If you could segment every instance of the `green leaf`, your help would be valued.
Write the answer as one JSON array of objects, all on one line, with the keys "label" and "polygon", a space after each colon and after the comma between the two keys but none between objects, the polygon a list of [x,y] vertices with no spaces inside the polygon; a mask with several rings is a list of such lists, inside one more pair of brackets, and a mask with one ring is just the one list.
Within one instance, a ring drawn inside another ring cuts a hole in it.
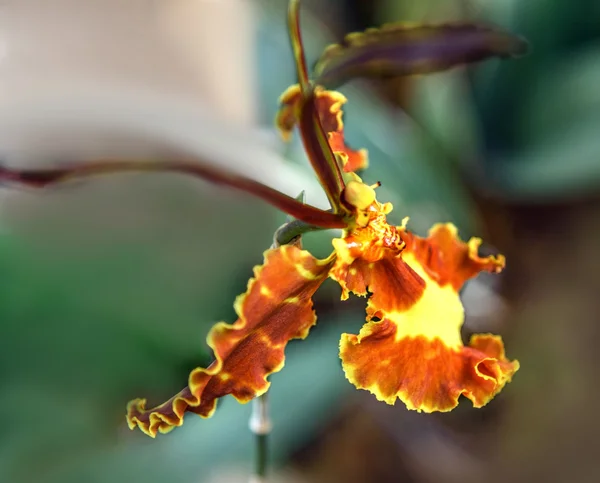
[{"label": "green leaf", "polygon": [[598,108],[600,101],[600,47],[597,42],[573,52],[568,58],[560,57],[539,68],[526,100],[521,107],[519,118],[515,120],[520,149],[492,156],[486,171],[486,178],[497,193],[511,198],[544,201],[594,193],[600,183],[600,115]]},{"label": "green leaf", "polygon": [[513,201],[525,201],[550,202],[571,197],[579,198],[596,193],[600,184],[600,117],[591,122],[587,120],[579,123],[573,123],[565,130],[547,138],[543,142],[532,144],[529,148],[492,160],[486,174],[489,187],[498,195],[509,198]]}]

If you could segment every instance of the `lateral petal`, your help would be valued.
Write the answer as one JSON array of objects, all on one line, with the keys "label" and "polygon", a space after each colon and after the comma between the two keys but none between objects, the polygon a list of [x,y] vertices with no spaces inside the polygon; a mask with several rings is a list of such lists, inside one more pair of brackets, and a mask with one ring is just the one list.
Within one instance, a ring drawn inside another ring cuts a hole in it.
[{"label": "lateral petal", "polygon": [[245,403],[266,392],[270,384],[266,377],[281,370],[284,364],[284,350],[289,340],[296,338],[304,339],[316,321],[311,298],[326,277],[332,263],[331,259],[318,260],[308,252],[291,245],[286,245],[265,251],[265,264],[254,269],[255,275],[249,282],[247,292],[237,298],[234,306],[239,318],[234,324],[217,323],[208,335],[207,342],[214,352],[215,360],[208,368],[195,368],[189,376],[188,386],[166,402],[152,409],[146,409],[146,399],[137,399],[130,402],[127,409],[127,419],[130,429],[137,427],[154,438],[158,432],[165,433],[182,424],[185,412],[194,412],[205,418],[210,417],[215,410],[218,398],[231,394],[240,402]]}]

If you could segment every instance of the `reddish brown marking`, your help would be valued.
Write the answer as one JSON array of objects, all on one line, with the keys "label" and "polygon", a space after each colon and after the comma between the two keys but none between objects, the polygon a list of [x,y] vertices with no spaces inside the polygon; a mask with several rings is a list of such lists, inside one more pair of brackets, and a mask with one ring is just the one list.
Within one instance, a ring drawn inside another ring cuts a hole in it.
[{"label": "reddish brown marking", "polygon": [[375,263],[368,263],[360,259],[355,260],[344,272],[340,270],[331,276],[342,277],[340,283],[350,291],[358,295],[365,295],[367,290],[372,294],[367,309],[368,317],[382,317],[382,314],[393,312],[403,312],[409,310],[422,296],[425,289],[425,281],[409,266],[399,257],[392,257],[391,253]]}]

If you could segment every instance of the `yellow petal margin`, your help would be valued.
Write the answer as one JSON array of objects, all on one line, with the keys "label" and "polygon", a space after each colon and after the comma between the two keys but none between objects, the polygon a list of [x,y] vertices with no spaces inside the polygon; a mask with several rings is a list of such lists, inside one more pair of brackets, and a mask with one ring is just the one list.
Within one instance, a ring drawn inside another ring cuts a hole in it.
[{"label": "yellow petal margin", "polygon": [[193,412],[207,418],[213,414],[218,398],[231,394],[240,402],[244,403],[266,392],[270,384],[266,377],[281,370],[284,365],[284,350],[288,341],[295,338],[305,338],[316,320],[312,305],[311,297],[327,276],[332,260],[318,260],[308,252],[291,245],[265,251],[264,265],[254,268],[254,278],[249,281],[247,292],[238,297],[234,305],[238,318],[234,324],[218,323],[211,329],[206,342],[214,350],[215,360],[208,368],[194,368],[189,377],[188,386],[166,402],[152,409],[146,410],[146,399],[137,399],[130,402],[127,408],[127,419],[130,429],[137,427],[154,438],[158,432],[165,433],[182,424],[184,412]]},{"label": "yellow petal margin", "polygon": [[[328,91],[318,86],[315,89],[317,110],[323,129],[327,135],[328,142],[332,150],[341,160],[344,172],[349,173],[368,168],[368,154],[366,149],[355,150],[346,145],[344,135],[343,117],[342,106],[347,100],[343,94],[335,91]],[[276,116],[275,124],[283,139],[289,141],[292,131],[297,123],[297,108],[302,98],[300,86],[296,84],[288,88],[280,97],[280,108]]]},{"label": "yellow petal margin", "polygon": [[[416,237],[403,227],[395,227],[404,242],[400,249],[386,248],[382,249],[378,260],[348,257],[341,245],[346,240],[350,248],[355,248],[356,243],[352,234],[335,242],[336,252],[342,255],[332,273],[332,279],[339,275],[344,288],[359,295],[371,294],[367,306],[367,321],[358,335],[343,334],[340,344],[340,355],[346,376],[357,388],[369,390],[380,400],[393,404],[400,398],[409,409],[428,412],[448,411],[456,407],[461,394],[470,399],[475,407],[485,406],[502,388],[519,368],[519,362],[506,360],[501,338],[490,334],[480,334],[472,336],[468,348],[463,345],[460,332],[464,319],[464,311],[458,293],[465,281],[482,271],[499,272],[504,266],[503,256],[482,258],[476,253],[481,240],[472,238],[467,244],[458,238],[456,228],[450,224],[434,225],[427,238]],[[344,269],[339,264],[344,258],[350,262]]]}]

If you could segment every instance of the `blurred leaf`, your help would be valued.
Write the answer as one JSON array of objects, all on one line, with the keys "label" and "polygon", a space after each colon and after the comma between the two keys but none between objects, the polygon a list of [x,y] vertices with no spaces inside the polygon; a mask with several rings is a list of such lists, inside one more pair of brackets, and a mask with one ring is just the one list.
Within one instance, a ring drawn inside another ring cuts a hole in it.
[{"label": "blurred leaf", "polygon": [[[478,70],[472,75],[473,90],[479,117],[482,123],[481,130],[487,148],[491,156],[482,160],[487,163],[503,162],[501,154],[529,148],[527,136],[523,136],[521,119],[529,117],[528,107],[532,96],[537,96],[536,91],[539,84],[555,77],[562,62],[579,55],[578,50],[597,42],[600,36],[597,19],[600,11],[600,4],[592,0],[583,0],[577,4],[565,1],[549,3],[543,1],[525,2],[510,0],[506,2],[488,2],[482,12],[488,20],[501,23],[506,27],[525,36],[532,44],[532,54],[517,62],[504,62]],[[549,97],[546,102],[553,103],[558,99]]]},{"label": "blurred leaf", "polygon": [[512,144],[502,149],[489,149],[484,177],[496,194],[515,199],[532,199],[544,201],[572,196],[580,196],[595,192],[600,185],[600,143],[598,135],[600,127],[600,48],[597,42],[577,50],[573,50],[569,56],[558,57],[538,66],[535,74],[531,73],[529,88],[521,87],[521,91],[527,93],[518,109],[519,113],[514,119],[512,129]]},{"label": "blurred leaf", "polygon": [[[432,138],[433,143],[459,163],[466,179],[474,184],[475,189],[513,200],[549,201],[554,199],[593,193],[600,184],[600,154],[597,140],[600,72],[600,31],[596,20],[600,5],[596,2],[585,0],[576,4],[565,2],[520,2],[510,0],[506,2],[477,3],[480,8],[462,10],[462,16],[474,14],[524,35],[533,45],[532,54],[517,62],[489,62],[468,72],[473,89],[472,95],[466,89],[458,71],[454,80],[447,74],[428,77],[415,82],[414,112]],[[419,16],[439,18],[440,11],[422,11]],[[454,18],[461,13],[448,7],[447,18]],[[396,15],[408,5],[404,2],[398,2]]]},{"label": "blurred leaf", "polygon": [[425,138],[429,137],[429,143],[438,144],[439,149],[447,155],[442,156],[441,162],[457,164],[464,169],[471,169],[475,166],[467,164],[479,157],[482,149],[480,127],[465,74],[464,70],[460,69],[422,78],[412,84],[413,92],[411,114],[423,128]]},{"label": "blurred leaf", "polygon": [[389,24],[377,29],[372,28],[362,32],[347,35],[342,43],[331,45],[326,48],[315,66],[316,82],[329,88],[335,88],[354,78],[363,77],[384,77],[429,74],[449,69],[458,65],[477,62],[493,57],[512,57],[526,53],[528,45],[524,39],[509,33],[499,28],[476,23],[447,23],[436,25],[421,25]]},{"label": "blurred leaf", "polygon": [[565,130],[547,138],[544,142],[532,145],[529,149],[521,150],[513,155],[500,158],[489,167],[486,176],[491,187],[496,193],[515,201],[529,200],[533,199],[539,202],[546,202],[572,196],[578,197],[596,193],[600,184],[600,117],[591,122],[587,120],[569,125]]},{"label": "blurred leaf", "polygon": [[[192,367],[210,358],[202,340],[214,321],[233,317],[232,301],[244,288],[253,264],[258,263],[278,223],[277,216],[261,203],[250,199],[243,205],[234,197],[224,197],[206,185],[200,194],[196,183],[149,177],[135,181],[130,179],[88,185],[84,191],[76,188],[39,193],[3,192],[0,250],[0,318],[4,327],[0,356],[0,407],[8,419],[0,443],[0,481],[32,481],[39,472],[47,474],[115,440],[115,429],[124,424],[125,404],[131,398],[142,394],[158,398],[178,390]],[[253,228],[240,244],[238,234],[250,224]]]},{"label": "blurred leaf", "polygon": [[415,2],[408,0],[381,0],[380,15],[381,18],[380,23],[394,21],[417,22],[438,22],[461,19],[465,19],[465,10],[471,11],[477,8],[478,0],[423,0],[419,2]]},{"label": "blurred leaf", "polygon": [[600,47],[600,41],[572,52],[569,56],[561,57],[550,63],[539,71],[534,82],[531,87],[530,95],[523,107],[523,116],[517,121],[523,144],[529,145],[533,142],[541,142],[565,132],[573,123],[589,121],[600,119]]}]

